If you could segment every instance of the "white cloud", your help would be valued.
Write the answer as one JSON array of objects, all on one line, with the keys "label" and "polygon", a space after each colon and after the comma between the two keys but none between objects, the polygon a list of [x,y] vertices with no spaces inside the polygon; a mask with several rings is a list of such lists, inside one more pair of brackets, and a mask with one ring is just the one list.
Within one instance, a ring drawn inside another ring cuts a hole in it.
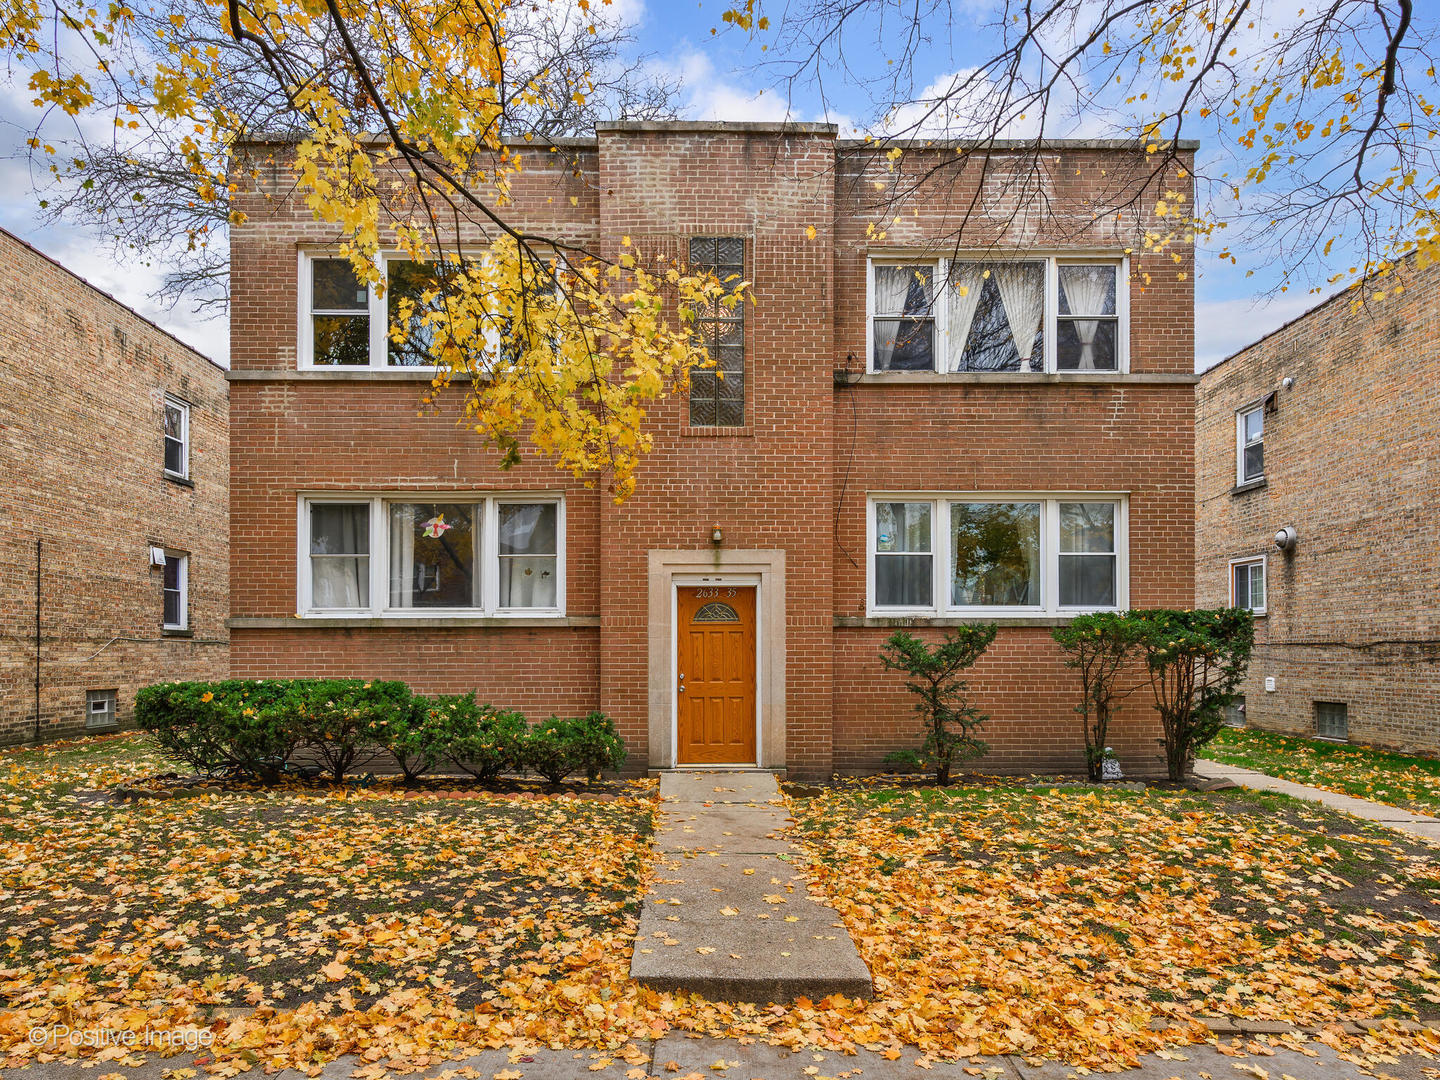
[{"label": "white cloud", "polygon": [[1282,294],[1273,298],[1240,298],[1197,302],[1195,314],[1196,349],[1196,372],[1203,371],[1243,348],[1259,340],[1323,301],[1325,296],[1301,292]]}]

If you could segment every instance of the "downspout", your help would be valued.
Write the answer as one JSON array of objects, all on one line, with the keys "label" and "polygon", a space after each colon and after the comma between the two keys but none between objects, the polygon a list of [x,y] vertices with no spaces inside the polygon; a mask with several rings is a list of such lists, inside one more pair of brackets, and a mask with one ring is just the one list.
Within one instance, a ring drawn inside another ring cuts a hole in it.
[{"label": "downspout", "polygon": [[35,715],[34,726],[34,738],[36,743],[40,742],[41,726],[41,606],[42,596],[41,573],[41,553],[42,541],[37,537],[36,544],[35,628],[35,665],[34,688]]}]

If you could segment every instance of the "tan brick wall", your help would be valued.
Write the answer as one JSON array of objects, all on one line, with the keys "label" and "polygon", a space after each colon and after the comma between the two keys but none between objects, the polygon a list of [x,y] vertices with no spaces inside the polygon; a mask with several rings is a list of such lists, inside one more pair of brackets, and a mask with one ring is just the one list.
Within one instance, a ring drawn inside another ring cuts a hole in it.
[{"label": "tan brick wall", "polygon": [[[36,540],[41,544],[40,733],[47,740],[84,731],[87,690],[117,690],[119,720],[128,723],[137,687],[166,679],[222,677],[227,672],[229,428],[226,384],[221,369],[7,233],[0,233],[0,607],[0,744],[32,739],[35,729]],[[149,566],[148,548],[153,544],[190,552],[189,637],[162,634],[161,571]],[[191,487],[163,476],[162,400],[167,392],[191,403]]]},{"label": "tan brick wall", "polygon": [[[259,626],[235,630],[236,674],[388,674],[429,690],[476,688],[484,698],[540,712],[601,706],[616,717],[636,769],[646,762],[650,703],[646,558],[651,549],[708,551],[711,526],[721,525],[727,550],[784,550],[786,580],[786,762],[795,776],[875,768],[885,752],[914,742],[915,722],[899,676],[877,674],[882,627],[835,625],[863,610],[866,492],[880,489],[1112,491],[1131,495],[1131,594],[1136,603],[1189,605],[1192,595],[1192,428],[1193,298],[1189,257],[1132,256],[1131,349],[1133,371],[1182,381],[836,387],[833,370],[864,354],[866,208],[856,195],[866,176],[824,132],[605,129],[590,146],[528,151],[515,203],[529,230],[555,230],[614,257],[626,235],[641,252],[681,255],[689,235],[744,235],[757,304],[747,312],[747,424],[725,434],[689,432],[681,398],[657,405],[649,419],[655,442],[634,497],[621,508],[532,459],[510,473],[494,468],[494,454],[444,416],[415,416],[423,384],[360,378],[286,377],[295,365],[297,243],[323,243],[326,234],[284,199],[283,170],[266,174],[263,191],[239,198],[250,219],[234,231],[234,365],[265,380],[233,382],[234,615],[239,619],[291,617],[296,605],[296,493],[303,490],[565,490],[567,501],[568,615],[599,620],[599,626],[458,628]],[[1081,738],[1071,710],[1077,692],[1045,627],[1010,627],[977,673],[996,751],[983,767],[1013,771],[1082,765]],[[1105,173],[1143,167],[1143,155],[1096,150],[1058,156],[1053,164],[1059,216],[1005,231],[1005,242],[1065,250],[1136,250],[1156,221],[1142,210],[1097,222],[1089,212]],[[939,244],[963,189],[941,184],[914,194],[913,215],[886,240],[886,247]],[[1116,741],[1134,772],[1158,769],[1154,715],[1137,707],[1117,725]]]},{"label": "tan brick wall", "polygon": [[[1346,702],[1351,740],[1440,754],[1440,523],[1434,510],[1440,482],[1434,448],[1440,445],[1440,387],[1433,355],[1440,312],[1440,271],[1405,265],[1403,295],[1354,309],[1349,294],[1333,299],[1206,373],[1197,390],[1196,587],[1199,604],[1229,602],[1228,560],[1268,554],[1268,613],[1257,620],[1256,650],[1246,688],[1247,719],[1253,726],[1304,734],[1315,732],[1315,701]],[[1265,484],[1235,493],[1235,410],[1276,391],[1276,412],[1265,417]],[[1296,528],[1300,540],[1293,555],[1279,553],[1271,538],[1286,524]],[[1275,692],[1265,692],[1265,677],[1275,678]]]}]

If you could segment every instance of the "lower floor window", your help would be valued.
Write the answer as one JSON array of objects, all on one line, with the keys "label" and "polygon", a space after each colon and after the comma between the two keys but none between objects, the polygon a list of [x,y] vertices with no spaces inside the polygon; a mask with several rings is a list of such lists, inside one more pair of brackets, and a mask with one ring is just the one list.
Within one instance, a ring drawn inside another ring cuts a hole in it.
[{"label": "lower floor window", "polygon": [[1266,613],[1266,565],[1264,557],[1238,561],[1231,563],[1231,606],[1246,609],[1257,615]]},{"label": "lower floor window", "polygon": [[1246,723],[1246,699],[1244,695],[1237,695],[1230,703],[1225,706],[1224,719],[1226,725],[1235,728],[1244,728]]},{"label": "lower floor window", "polygon": [[162,602],[162,625],[165,630],[182,630],[188,627],[188,556],[182,552],[166,550],[163,571]]},{"label": "lower floor window", "polygon": [[1346,703],[1317,701],[1314,705],[1315,712],[1316,734],[1322,738],[1341,740],[1348,740],[1348,712]]},{"label": "lower floor window", "polygon": [[86,728],[102,728],[114,725],[116,721],[116,710],[117,690],[87,690]]},{"label": "lower floor window", "polygon": [[301,612],[403,615],[437,611],[487,615],[499,612],[559,613],[563,606],[563,501],[557,497],[531,499],[495,496],[446,496],[426,502],[410,497],[322,497],[302,499],[300,606]]},{"label": "lower floor window", "polygon": [[877,612],[1022,614],[1123,607],[1127,593],[1124,560],[1125,499],[1115,497],[1085,496],[1011,498],[977,494],[961,496],[900,496],[871,499],[869,609]]}]

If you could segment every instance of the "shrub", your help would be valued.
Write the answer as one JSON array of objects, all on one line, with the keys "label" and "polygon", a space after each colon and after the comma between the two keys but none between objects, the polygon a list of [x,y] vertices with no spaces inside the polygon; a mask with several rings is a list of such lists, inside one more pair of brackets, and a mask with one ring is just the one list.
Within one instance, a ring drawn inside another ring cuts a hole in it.
[{"label": "shrub", "polygon": [[1052,630],[1052,636],[1066,654],[1065,665],[1079,672],[1082,685],[1082,699],[1075,711],[1081,715],[1088,775],[1091,781],[1100,781],[1109,726],[1116,700],[1144,685],[1143,681],[1125,691],[1118,688],[1119,677],[1127,662],[1133,659],[1144,634],[1144,624],[1119,611],[1076,615],[1069,623]]},{"label": "shrub", "polygon": [[522,765],[557,785],[573,772],[583,771],[592,783],[606,769],[619,769],[627,757],[623,742],[616,731],[612,719],[597,710],[579,718],[563,718],[552,716],[529,731],[522,743],[520,757]]},{"label": "shrub", "polygon": [[136,693],[135,714],[136,725],[151,735],[163,753],[209,775],[226,768],[237,770],[269,784],[278,780],[300,737],[289,718],[292,684],[284,680],[231,680],[212,682],[189,682],[158,684],[142,688]]},{"label": "shrub", "polygon": [[406,785],[412,785],[445,758],[445,725],[434,700],[423,695],[415,694],[412,698],[407,712],[391,720],[386,726],[385,748],[391,755],[400,769]]},{"label": "shrub", "polygon": [[1140,640],[1156,705],[1162,721],[1169,779],[1180,782],[1189,768],[1196,749],[1213,739],[1222,727],[1224,707],[1232,702],[1245,674],[1253,647],[1254,631],[1253,614],[1240,608],[1185,611],[1158,609],[1131,612],[1129,617],[1142,628]]},{"label": "shrub", "polygon": [[405,683],[397,681],[365,681],[353,679],[293,680],[289,698],[280,704],[287,709],[301,746],[316,752],[337,784],[358,761],[371,759],[389,745],[389,724],[407,717],[411,710],[412,695]]},{"label": "shrub", "polygon": [[526,733],[526,720],[522,713],[476,704],[475,693],[434,698],[430,712],[430,721],[435,726],[434,737],[443,748],[443,754],[458,768],[483,781],[492,781],[504,770],[517,764],[520,743]]},{"label": "shrub", "polygon": [[989,747],[974,734],[988,718],[968,702],[966,685],[958,674],[977,660],[996,636],[996,624],[962,626],[946,632],[942,641],[932,646],[903,630],[896,631],[882,646],[881,657],[886,669],[903,671],[911,677],[906,685],[918,698],[915,708],[925,725],[926,737],[917,758],[934,770],[938,785],[948,784],[953,763],[982,754]]}]

